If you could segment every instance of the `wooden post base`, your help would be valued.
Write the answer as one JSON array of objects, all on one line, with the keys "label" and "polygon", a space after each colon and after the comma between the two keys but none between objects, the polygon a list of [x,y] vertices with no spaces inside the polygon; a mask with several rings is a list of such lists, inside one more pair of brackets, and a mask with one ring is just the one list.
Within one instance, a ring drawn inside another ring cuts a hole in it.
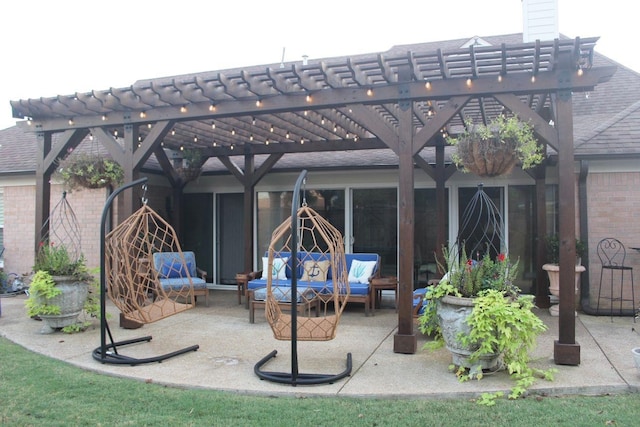
[{"label": "wooden post base", "polygon": [[411,354],[415,354],[417,350],[417,336],[414,332],[414,334],[408,335],[394,334],[394,353]]},{"label": "wooden post base", "polygon": [[554,342],[554,360],[555,364],[562,365],[569,365],[576,366],[580,364],[580,345],[576,343],[570,344],[560,343],[557,339]]}]

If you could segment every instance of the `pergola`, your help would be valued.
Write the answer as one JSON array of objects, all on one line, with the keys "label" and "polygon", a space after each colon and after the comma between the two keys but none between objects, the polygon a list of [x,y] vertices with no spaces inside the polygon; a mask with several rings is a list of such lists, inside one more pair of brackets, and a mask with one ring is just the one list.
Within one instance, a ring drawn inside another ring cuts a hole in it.
[{"label": "pergola", "polygon": [[[399,157],[399,266],[398,331],[394,338],[395,353],[416,353],[417,339],[412,316],[414,237],[414,174],[416,169],[429,175],[436,183],[438,207],[437,224],[445,224],[445,183],[456,168],[446,164],[444,131],[464,124],[465,118],[484,123],[506,110],[533,124],[538,139],[558,153],[559,182],[561,294],[572,297],[575,229],[572,92],[589,91],[612,76],[616,67],[592,67],[593,51],[597,38],[576,38],[523,44],[422,51],[365,55],[304,63],[291,63],[139,81],[131,86],[48,98],[12,101],[13,114],[24,130],[36,133],[41,151],[37,171],[36,227],[44,224],[49,211],[50,189],[49,179],[59,159],[91,133],[125,169],[125,182],[135,180],[150,156],[154,155],[178,196],[185,186],[164,149],[198,148],[204,155],[203,162],[214,156],[244,185],[244,255],[246,271],[252,269],[252,239],[255,186],[285,153],[378,149],[389,148]],[[580,347],[575,341],[574,298],[568,297],[560,299],[559,337],[554,346],[554,357],[557,364],[580,364]],[[544,167],[532,171],[537,186],[538,222],[544,224]],[[537,304],[549,306],[543,279],[539,279]],[[125,194],[124,215],[134,212],[134,198],[130,190]],[[444,226],[439,227],[438,243],[445,243]],[[543,260],[544,245],[538,243],[537,260]],[[539,224],[538,242],[544,241],[544,227]],[[245,163],[238,165],[232,157],[242,156]],[[427,161],[425,155],[429,149],[435,162]],[[256,155],[266,160],[256,165]]]}]

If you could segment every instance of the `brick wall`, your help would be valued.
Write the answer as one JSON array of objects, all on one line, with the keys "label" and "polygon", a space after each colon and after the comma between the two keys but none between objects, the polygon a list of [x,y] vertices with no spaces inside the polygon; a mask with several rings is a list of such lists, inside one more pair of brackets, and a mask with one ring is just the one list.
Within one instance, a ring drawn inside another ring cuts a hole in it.
[{"label": "brick wall", "polygon": [[[640,247],[640,173],[590,173],[587,183],[588,193],[589,257],[590,306],[596,308],[598,291],[600,283],[600,270],[601,264],[596,252],[598,242],[603,238],[614,237],[621,241],[627,249],[627,258],[626,263],[634,268],[636,275],[634,279],[636,286],[636,300],[640,301],[640,293],[637,288],[640,283],[640,253],[628,247]],[[630,281],[626,281],[626,287],[625,298],[631,298]],[[602,299],[599,306],[609,307],[609,302]],[[631,309],[631,302],[623,303],[623,309]],[[616,301],[614,308],[620,307]],[[609,284],[606,289],[611,289]]]},{"label": "brick wall", "polygon": [[[34,241],[36,233],[35,218],[35,186],[31,185],[4,187],[5,213],[5,223],[4,236],[6,249],[4,254],[5,262],[5,271],[21,274],[27,274],[31,272],[34,261]],[[100,223],[107,196],[106,189],[84,189],[66,194],[67,200],[76,217],[80,233],[82,251],[85,256],[89,268],[99,267],[100,261]],[[166,218],[165,198],[169,193],[164,189],[158,189],[150,188],[148,192],[149,204],[159,214]],[[51,189],[51,209],[55,208],[62,198],[62,186],[53,185]],[[118,203],[114,203],[112,208],[116,213]]]}]

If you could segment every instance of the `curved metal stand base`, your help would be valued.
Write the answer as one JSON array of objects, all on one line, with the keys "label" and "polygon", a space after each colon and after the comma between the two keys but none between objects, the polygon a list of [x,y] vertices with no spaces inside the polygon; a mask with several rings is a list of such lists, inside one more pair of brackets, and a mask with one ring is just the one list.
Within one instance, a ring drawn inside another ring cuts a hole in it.
[{"label": "curved metal stand base", "polygon": [[151,341],[152,337],[150,336],[146,336],[144,337],[117,342],[115,342],[106,346],[102,346],[95,348],[92,354],[94,359],[104,364],[108,364],[129,365],[133,366],[141,364],[158,362],[159,363],[169,358],[183,354],[192,351],[196,351],[199,349],[199,345],[194,345],[174,352],[152,357],[139,359],[118,354],[117,347],[132,344]]},{"label": "curved metal stand base", "polygon": [[346,369],[342,372],[338,374],[314,374],[274,372],[261,371],[260,368],[270,360],[276,356],[278,350],[274,350],[258,362],[254,367],[254,373],[261,379],[279,383],[290,384],[293,386],[300,385],[329,384],[348,376],[349,376],[352,370],[352,357],[351,353],[347,353]]}]

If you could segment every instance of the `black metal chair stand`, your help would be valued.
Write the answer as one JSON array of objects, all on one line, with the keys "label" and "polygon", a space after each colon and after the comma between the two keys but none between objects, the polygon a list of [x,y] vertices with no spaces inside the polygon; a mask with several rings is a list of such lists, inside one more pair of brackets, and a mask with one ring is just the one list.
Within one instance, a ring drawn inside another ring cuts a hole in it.
[{"label": "black metal chair stand", "polygon": [[[327,374],[299,373],[298,365],[297,348],[298,333],[297,328],[297,298],[291,298],[291,372],[284,372],[264,371],[260,369],[270,360],[276,357],[277,350],[274,350],[254,365],[254,372],[260,379],[280,383],[289,384],[293,386],[303,385],[329,384],[346,377],[349,376],[352,370],[352,357],[351,353],[347,353],[346,369],[338,374]],[[299,205],[299,195],[302,184],[308,171],[303,170],[298,177],[293,194],[291,216],[291,259],[296,260],[298,256],[298,223],[297,212]],[[297,269],[293,267],[291,277],[291,295],[297,295]]]}]

